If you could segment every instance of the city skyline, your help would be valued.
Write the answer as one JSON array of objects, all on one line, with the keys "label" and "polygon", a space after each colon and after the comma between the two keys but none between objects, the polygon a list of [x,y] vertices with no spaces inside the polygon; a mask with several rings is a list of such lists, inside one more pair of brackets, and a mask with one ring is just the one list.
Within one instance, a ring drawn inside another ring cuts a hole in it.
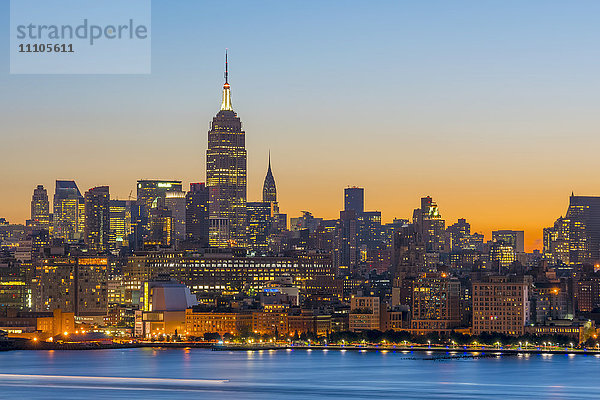
[{"label": "city skyline", "polygon": [[[40,183],[50,190],[56,179],[74,179],[82,190],[108,184],[114,198],[127,199],[138,179],[179,179],[186,183],[203,181],[206,124],[218,108],[222,49],[229,47],[234,66],[231,79],[235,87],[234,102],[248,134],[248,201],[259,201],[270,148],[281,210],[293,218],[305,209],[322,218],[336,218],[343,204],[342,189],[350,185],[365,187],[367,208],[381,210],[384,223],[396,218],[409,218],[423,195],[435,198],[448,224],[464,217],[489,240],[492,229],[524,229],[527,250],[541,249],[542,230],[567,210],[568,194],[597,195],[593,160],[598,138],[595,133],[597,100],[597,56],[589,52],[597,5],[589,1],[568,9],[555,2],[533,2],[513,9],[496,5],[423,5],[382,3],[379,7],[362,6],[363,16],[326,3],[306,14],[289,5],[279,5],[260,15],[266,8],[235,3],[226,9],[232,29],[192,53],[175,36],[186,33],[200,38],[218,24],[205,18],[203,27],[190,28],[192,20],[222,12],[215,3],[203,7],[186,2],[173,6],[155,1],[154,48],[156,59],[151,76],[29,77],[3,75],[1,79],[11,97],[2,96],[2,118],[6,122],[0,183],[9,195],[0,200],[0,213],[11,222],[22,223],[27,218],[31,191]],[[243,18],[248,12],[260,21],[276,21],[260,33],[240,34],[251,26]],[[388,8],[401,17],[402,24],[381,13]],[[166,23],[169,13],[175,13],[182,25]],[[342,22],[325,23],[333,12]],[[114,161],[128,159],[127,168]],[[25,154],[31,157],[26,164],[20,158]],[[305,32],[305,23],[316,28]],[[290,24],[289,11],[295,12]],[[523,23],[531,18],[533,26]]]}]

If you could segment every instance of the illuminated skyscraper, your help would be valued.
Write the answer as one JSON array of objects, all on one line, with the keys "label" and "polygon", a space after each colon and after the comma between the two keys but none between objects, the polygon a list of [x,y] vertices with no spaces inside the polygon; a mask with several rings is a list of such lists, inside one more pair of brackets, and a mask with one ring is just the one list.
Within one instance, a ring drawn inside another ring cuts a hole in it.
[{"label": "illuminated skyscraper", "polygon": [[53,233],[53,237],[63,239],[67,242],[75,242],[79,240],[83,232],[83,222],[85,221],[83,197],[74,181],[67,181],[57,180],[53,203],[53,222],[54,228]]},{"label": "illuminated skyscraper", "polygon": [[208,145],[206,163],[207,186],[209,191],[210,235],[210,246],[225,247],[246,247],[246,196],[247,176],[246,163],[247,155],[245,147],[245,136],[240,119],[233,110],[231,101],[230,86],[228,82],[228,67],[226,54],[225,81],[221,109],[213,119],[208,136]]},{"label": "illuminated skyscraper", "polygon": [[129,246],[129,236],[131,233],[131,225],[132,219],[130,201],[122,200],[110,200],[110,237],[109,242],[112,249]]},{"label": "illuminated skyscraper", "polygon": [[267,239],[272,221],[271,212],[272,204],[266,200],[262,202],[247,202],[246,206],[248,219],[247,223],[248,231],[248,249],[259,252],[266,252],[268,249]]},{"label": "illuminated skyscraper", "polygon": [[140,216],[141,224],[149,231],[149,221],[150,211],[157,198],[164,200],[166,197],[166,193],[175,191],[180,192],[182,191],[182,182],[175,180],[138,180],[137,185],[137,201],[141,208]]},{"label": "illuminated skyscraper", "polygon": [[110,195],[108,186],[100,186],[88,190],[85,194],[85,242],[89,250],[93,252],[106,252],[108,248],[110,236]]},{"label": "illuminated skyscraper", "polygon": [[38,185],[33,194],[31,204],[31,220],[33,225],[40,228],[45,229],[49,229],[50,218],[49,211],[49,202],[47,192],[43,185]]}]

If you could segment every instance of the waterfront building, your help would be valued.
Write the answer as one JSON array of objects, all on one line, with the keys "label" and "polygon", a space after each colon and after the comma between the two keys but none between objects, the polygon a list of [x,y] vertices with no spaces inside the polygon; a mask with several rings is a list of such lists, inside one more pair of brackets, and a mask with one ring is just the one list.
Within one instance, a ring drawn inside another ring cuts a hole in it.
[{"label": "waterfront building", "polygon": [[108,279],[108,258],[101,256],[76,256],[65,255],[44,258],[36,268],[36,302],[35,307],[37,311],[52,311],[59,308],[65,312],[73,312],[77,316],[101,316],[106,315],[108,303],[107,283]]},{"label": "waterfront building", "polygon": [[519,336],[524,334],[524,327],[530,322],[530,296],[531,276],[487,276],[478,281],[472,283],[473,293],[473,334],[478,335],[484,332],[491,333],[501,333],[506,335]]},{"label": "waterfront building", "polygon": [[370,330],[380,330],[381,308],[381,301],[379,297],[372,297],[356,296],[352,295],[350,302],[351,305],[349,317],[349,330],[355,332]]},{"label": "waterfront building", "polygon": [[410,281],[412,283],[411,310],[412,314],[411,323],[411,329],[413,333],[424,334],[432,332],[436,332],[447,335],[452,329],[461,325],[461,286],[459,280],[449,276],[445,273],[436,272],[420,273],[414,280]]}]

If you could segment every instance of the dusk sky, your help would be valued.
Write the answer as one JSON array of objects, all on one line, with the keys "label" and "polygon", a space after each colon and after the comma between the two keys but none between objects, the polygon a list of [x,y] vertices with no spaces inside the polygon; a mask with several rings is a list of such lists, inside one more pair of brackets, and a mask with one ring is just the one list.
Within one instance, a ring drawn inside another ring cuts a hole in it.
[{"label": "dusk sky", "polygon": [[471,223],[472,231],[484,233],[488,239],[492,229],[525,229],[527,249],[541,248],[542,229],[566,212],[569,194],[598,195],[598,164],[600,113],[600,54],[598,50],[600,1],[526,1],[388,1],[368,2],[299,1],[152,1],[152,73],[148,75],[9,75],[9,1],[2,1],[0,93],[0,216],[19,224],[29,217],[29,204],[34,187],[42,183],[53,197],[55,179],[74,179],[82,192],[93,186],[110,185],[111,198],[127,199],[138,179],[181,179],[187,184],[205,180],[205,156],[209,123],[220,107],[225,47],[229,48],[230,78],[234,108],[244,124],[248,154],[248,201],[259,201],[270,148],[281,210],[293,218],[305,209],[322,218],[337,218],[343,206],[343,188],[349,185],[364,186],[367,210],[381,210],[384,221],[411,217],[422,196],[431,195],[437,203],[448,226],[464,216]]}]

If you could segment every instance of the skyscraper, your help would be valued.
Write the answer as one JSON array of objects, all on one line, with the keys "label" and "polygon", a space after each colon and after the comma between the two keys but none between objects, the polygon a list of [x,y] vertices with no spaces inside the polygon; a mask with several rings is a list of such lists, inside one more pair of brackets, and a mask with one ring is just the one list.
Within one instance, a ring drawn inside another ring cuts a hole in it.
[{"label": "skyscraper", "polygon": [[349,187],[344,189],[344,211],[348,211],[352,210],[356,212],[357,215],[364,212],[364,188],[354,187]]},{"label": "skyscraper", "polygon": [[36,227],[44,229],[49,229],[50,218],[49,211],[49,202],[47,192],[43,185],[39,185],[34,190],[31,203],[31,218],[32,224]]},{"label": "skyscraper", "polygon": [[267,201],[261,202],[247,202],[247,213],[248,245],[248,249],[259,252],[266,252],[268,249],[267,239],[272,221],[271,210],[271,203]]},{"label": "skyscraper", "polygon": [[270,154],[269,152],[268,168],[267,173],[264,180],[263,189],[263,202],[268,202],[277,203],[277,194],[275,181],[272,173],[271,166]]},{"label": "skyscraper", "polygon": [[149,221],[150,211],[157,198],[164,200],[167,192],[177,191],[182,192],[182,182],[177,180],[138,180],[137,185],[137,200],[141,208],[140,219],[143,226],[145,227],[146,231],[149,230]]},{"label": "skyscraper", "polygon": [[245,133],[242,129],[241,120],[233,110],[231,101],[230,86],[228,82],[228,66],[226,54],[225,73],[225,81],[221,109],[213,119],[208,136],[208,145],[206,163],[207,186],[209,190],[209,211],[211,220],[210,227],[210,246],[227,247],[246,247],[246,190],[247,180],[245,138]]},{"label": "skyscraper", "polygon": [[110,195],[108,186],[100,186],[88,190],[85,194],[85,243],[90,251],[103,253],[108,250],[110,235]]},{"label": "skyscraper", "polygon": [[184,240],[186,236],[186,194],[181,191],[170,191],[166,193],[165,206],[169,211],[171,211],[173,227],[173,238],[179,240]]},{"label": "skyscraper", "polygon": [[56,185],[53,203],[53,237],[63,239],[67,242],[73,242],[79,240],[83,231],[82,227],[85,216],[83,210],[84,201],[78,188],[74,181],[69,181],[57,180]]},{"label": "skyscraper", "polygon": [[190,183],[190,189],[186,196],[186,235],[188,239],[199,242],[202,247],[208,247],[209,223],[209,212],[208,208],[209,198],[208,190],[204,183]]},{"label": "skyscraper", "polygon": [[499,230],[497,231],[492,231],[492,240],[494,241],[503,242],[508,245],[512,246],[517,252],[524,253],[524,231],[506,230]]}]

